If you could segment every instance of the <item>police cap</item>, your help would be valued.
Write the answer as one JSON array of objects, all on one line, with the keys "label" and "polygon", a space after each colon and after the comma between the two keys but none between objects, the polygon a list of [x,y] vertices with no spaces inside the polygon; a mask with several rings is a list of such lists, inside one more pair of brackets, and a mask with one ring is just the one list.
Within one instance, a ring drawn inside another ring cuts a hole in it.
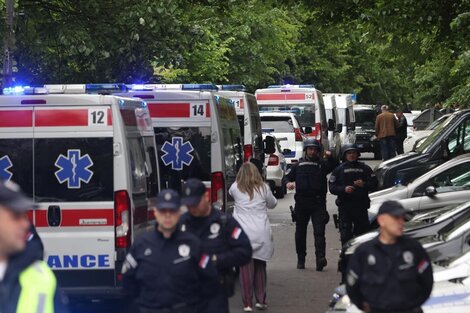
[{"label": "police cap", "polygon": [[33,201],[29,198],[22,192],[20,187],[15,183],[11,181],[6,181],[0,180],[0,205],[14,212],[18,213],[22,213],[32,209],[37,208]]},{"label": "police cap", "polygon": [[185,183],[182,188],[182,204],[192,206],[197,206],[200,202],[202,197],[206,192],[206,187],[202,181],[198,179],[194,178],[189,178]]},{"label": "police cap", "polygon": [[175,190],[171,189],[164,189],[159,192],[157,196],[155,205],[157,210],[171,210],[178,211],[180,208],[181,204],[181,200],[179,195]]},{"label": "police cap", "polygon": [[407,212],[401,203],[397,201],[391,200],[383,202],[379,209],[378,214],[379,215],[383,214],[387,214],[398,217],[401,216],[405,216]]}]

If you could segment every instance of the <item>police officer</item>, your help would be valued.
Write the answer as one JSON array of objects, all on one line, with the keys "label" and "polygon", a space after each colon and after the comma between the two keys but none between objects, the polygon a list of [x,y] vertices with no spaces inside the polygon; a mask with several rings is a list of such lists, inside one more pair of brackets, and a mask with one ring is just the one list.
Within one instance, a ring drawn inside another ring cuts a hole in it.
[{"label": "police officer", "polygon": [[27,211],[34,208],[34,203],[22,193],[19,186],[10,181],[6,182],[0,180],[0,312],[4,313],[27,312],[47,312],[52,313],[65,312],[64,299],[57,289],[56,279],[51,269],[40,259],[41,253],[36,245],[40,239],[30,241],[30,223],[27,216]]},{"label": "police officer", "polygon": [[215,265],[218,271],[218,278],[207,283],[204,288],[205,290],[211,292],[204,295],[208,298],[208,312],[213,313],[224,313],[229,312],[228,301],[228,297],[232,295],[235,276],[233,272],[234,267],[240,267],[250,262],[252,254],[252,250],[250,242],[247,236],[237,221],[232,217],[222,213],[218,209],[212,208],[209,195],[204,184],[199,179],[189,178],[182,188],[182,203],[187,206],[188,212],[183,215],[181,221],[181,229],[197,236],[201,240],[204,252],[210,255],[212,263]]},{"label": "police officer", "polygon": [[377,188],[377,181],[375,175],[370,167],[364,163],[357,161],[360,155],[356,144],[345,144],[342,150],[343,158],[343,163],[334,170],[329,179],[329,189],[331,193],[338,196],[336,202],[339,214],[339,225],[340,235],[342,246],[354,236],[361,235],[369,230],[368,208],[370,207],[370,199],[368,193]]},{"label": "police officer", "polygon": [[123,288],[130,298],[135,299],[140,313],[181,313],[206,312],[201,293],[201,287],[205,279],[213,279],[216,275],[216,271],[210,262],[210,257],[202,253],[200,240],[187,232],[181,232],[177,226],[180,218],[180,197],[175,190],[165,189],[158,193],[153,211],[157,222],[156,227],[137,238],[131,248],[122,267],[123,279]]},{"label": "police officer", "polygon": [[289,190],[296,189],[295,200],[296,229],[295,236],[296,249],[298,260],[297,269],[305,269],[306,245],[306,234],[309,221],[311,218],[313,224],[315,245],[316,263],[316,270],[320,271],[328,264],[325,255],[326,242],[325,237],[325,226],[329,219],[329,217],[326,207],[327,179],[326,176],[337,166],[337,161],[331,157],[331,152],[327,151],[325,154],[327,160],[321,160],[321,145],[316,139],[310,138],[304,142],[304,149],[305,155],[290,170],[284,179],[284,183]]},{"label": "police officer", "polygon": [[403,235],[403,228],[405,216],[405,209],[398,201],[385,201],[379,209],[377,220],[380,226],[380,232],[377,237],[359,246],[351,258],[349,264],[346,284],[348,296],[357,307],[366,312],[387,312],[418,313],[422,312],[420,307],[428,298],[432,290],[433,280],[432,267],[428,255],[417,240]]}]

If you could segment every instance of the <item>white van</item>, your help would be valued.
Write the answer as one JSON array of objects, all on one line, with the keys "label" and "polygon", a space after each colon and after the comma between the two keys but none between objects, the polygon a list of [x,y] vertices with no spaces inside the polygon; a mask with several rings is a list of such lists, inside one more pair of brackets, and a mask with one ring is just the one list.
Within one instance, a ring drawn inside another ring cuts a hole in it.
[{"label": "white van", "polygon": [[258,104],[261,112],[278,111],[291,112],[296,114],[306,136],[310,137],[314,137],[321,142],[324,150],[329,150],[328,133],[329,125],[333,131],[334,126],[327,123],[326,114],[321,92],[312,85],[274,85],[264,89],[258,89],[255,93]]},{"label": "white van", "polygon": [[156,142],[160,158],[160,179],[163,187],[180,190],[183,182],[189,178],[198,178],[202,180],[210,191],[213,204],[225,211],[232,212],[234,203],[227,190],[235,180],[239,168],[243,162],[243,145],[236,112],[232,101],[215,93],[217,87],[210,84],[203,85],[193,84],[150,84],[148,85],[135,85],[126,92],[117,95],[144,99],[148,106],[153,124]]},{"label": "white van", "polygon": [[[17,182],[27,194],[38,204],[39,208],[29,215],[44,243],[46,261],[56,274],[59,284],[70,295],[101,297],[120,296],[121,266],[134,237],[149,225],[148,201],[156,196],[159,189],[158,170],[155,141],[148,108],[141,100],[85,93],[91,90],[98,92],[100,85],[47,85],[42,88],[6,88],[0,99],[0,164],[0,177]],[[105,89],[113,88],[108,84]]]},{"label": "white van", "polygon": [[[220,85],[217,94],[218,94],[233,101],[235,108],[243,140],[244,162],[254,159],[258,161],[257,165],[262,166],[264,163],[265,156],[263,150],[262,130],[261,125],[258,105],[255,96],[244,91],[245,87],[241,85]],[[266,170],[264,166],[264,171]]]},{"label": "white van", "polygon": [[329,123],[334,123],[335,127],[335,130],[328,130],[328,138],[330,149],[332,153],[333,157],[340,159],[341,157],[341,148],[342,144],[341,139],[342,126],[338,119],[339,118],[334,95],[328,94],[324,94],[323,97],[327,119]]},{"label": "white van", "polygon": [[343,127],[341,134],[341,138],[342,144],[355,143],[356,139],[355,132],[355,116],[353,108],[353,102],[351,94],[333,94],[335,97],[336,106],[338,111],[339,119],[339,123],[341,123]]}]

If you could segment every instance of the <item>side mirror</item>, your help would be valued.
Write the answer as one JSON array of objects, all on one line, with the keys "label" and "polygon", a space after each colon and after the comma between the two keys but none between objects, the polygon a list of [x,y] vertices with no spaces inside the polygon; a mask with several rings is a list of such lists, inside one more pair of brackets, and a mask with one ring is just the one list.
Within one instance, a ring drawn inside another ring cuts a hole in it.
[{"label": "side mirror", "polygon": [[266,136],[266,138],[264,140],[264,151],[266,154],[270,154],[275,153],[276,149],[275,148],[275,138],[271,136]]},{"label": "side mirror", "polygon": [[333,119],[329,119],[328,122],[328,131],[335,131],[336,129],[335,121]]},{"label": "side mirror", "polygon": [[428,186],[427,188],[426,186],[425,192],[426,196],[431,197],[432,197],[437,194],[437,191],[435,187],[433,186]]},{"label": "side mirror", "polygon": [[312,133],[313,130],[312,127],[304,127],[304,132],[305,134],[309,134]]},{"label": "side mirror", "polygon": [[344,124],[340,123],[336,125],[336,131],[337,133],[341,133],[343,129],[343,125]]},{"label": "side mirror", "polygon": [[349,125],[348,130],[354,131],[356,128],[356,126],[354,122],[351,122]]}]

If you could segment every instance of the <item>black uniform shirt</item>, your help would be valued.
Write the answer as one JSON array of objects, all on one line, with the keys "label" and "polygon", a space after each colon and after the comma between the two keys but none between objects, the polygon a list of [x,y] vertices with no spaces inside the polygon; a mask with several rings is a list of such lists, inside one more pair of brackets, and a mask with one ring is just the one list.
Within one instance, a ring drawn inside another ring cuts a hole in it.
[{"label": "black uniform shirt", "polygon": [[[338,206],[355,206],[359,205],[368,208],[370,204],[368,193],[375,190],[377,186],[377,180],[375,174],[369,166],[362,162],[357,161],[355,162],[350,162],[346,161],[337,167],[332,173],[329,180],[329,188],[331,193],[338,196]],[[366,184],[362,187],[354,186],[354,181],[359,179],[363,180]],[[352,194],[345,193],[346,186],[352,186],[355,188]]]},{"label": "black uniform shirt", "polygon": [[432,266],[427,254],[418,241],[403,235],[394,245],[388,246],[381,243],[377,237],[359,246],[349,261],[346,287],[348,295],[353,303],[362,310],[363,303],[367,302],[371,309],[382,311],[407,310],[421,306],[428,298],[432,290],[433,282]]},{"label": "black uniform shirt", "polygon": [[139,306],[151,309],[164,309],[183,304],[200,306],[201,297],[201,286],[208,280],[214,279],[217,275],[216,269],[211,265],[210,256],[202,253],[200,240],[191,234],[177,230],[169,238],[165,238],[162,233],[157,230],[152,230],[145,233],[136,239],[127,256],[122,268],[124,289],[128,295],[136,298]]},{"label": "black uniform shirt", "polygon": [[338,164],[336,159],[331,157],[323,161],[319,159],[312,160],[305,158],[301,158],[298,163],[293,165],[289,172],[286,175],[282,184],[286,184],[289,182],[295,182],[296,188],[296,195],[308,197],[319,197],[323,200],[326,199],[327,187],[327,179],[326,177]]}]

